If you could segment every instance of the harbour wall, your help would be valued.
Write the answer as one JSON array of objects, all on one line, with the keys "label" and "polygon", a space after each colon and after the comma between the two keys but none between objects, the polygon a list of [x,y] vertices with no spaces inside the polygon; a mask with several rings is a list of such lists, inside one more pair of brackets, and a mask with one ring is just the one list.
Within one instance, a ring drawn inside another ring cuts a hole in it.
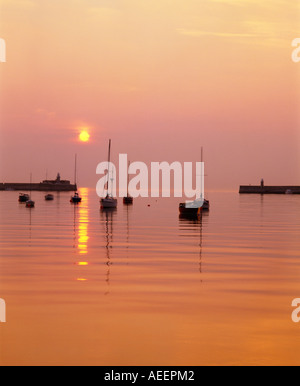
[{"label": "harbour wall", "polygon": [[240,186],[239,194],[286,194],[288,193],[293,194],[300,194],[300,186]]},{"label": "harbour wall", "polygon": [[59,192],[63,192],[76,191],[77,189],[77,185],[73,184],[55,184],[33,183],[32,184],[26,183],[0,183],[0,191],[17,191],[21,192],[25,191],[30,191]]}]

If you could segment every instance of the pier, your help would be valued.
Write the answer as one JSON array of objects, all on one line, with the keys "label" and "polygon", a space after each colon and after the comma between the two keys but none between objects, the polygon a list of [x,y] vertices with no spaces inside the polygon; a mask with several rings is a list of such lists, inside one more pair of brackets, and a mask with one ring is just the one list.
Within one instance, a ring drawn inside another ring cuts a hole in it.
[{"label": "pier", "polygon": [[260,186],[254,186],[251,185],[247,186],[240,186],[239,194],[244,194],[293,194],[300,194],[300,186],[264,186],[258,185]]},{"label": "pier", "polygon": [[72,184],[67,180],[61,180],[59,172],[56,179],[57,180],[45,180],[40,183],[0,183],[0,191],[33,191],[56,192],[64,192],[77,191],[77,184]]}]

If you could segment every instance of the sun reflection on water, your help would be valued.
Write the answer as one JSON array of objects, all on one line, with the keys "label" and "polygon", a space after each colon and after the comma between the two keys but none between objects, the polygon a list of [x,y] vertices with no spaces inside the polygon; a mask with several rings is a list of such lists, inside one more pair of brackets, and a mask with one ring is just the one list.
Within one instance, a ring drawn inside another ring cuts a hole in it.
[{"label": "sun reflection on water", "polygon": [[[75,264],[81,268],[89,266],[89,263],[86,258],[88,254],[88,243],[89,239],[88,230],[89,219],[88,200],[88,189],[83,187],[80,191],[82,198],[82,202],[79,206],[74,208],[74,221],[76,244],[76,249],[79,255],[79,260]],[[76,281],[87,281],[88,279],[82,277],[78,277]],[[76,209],[78,212],[78,221],[76,221]]]}]

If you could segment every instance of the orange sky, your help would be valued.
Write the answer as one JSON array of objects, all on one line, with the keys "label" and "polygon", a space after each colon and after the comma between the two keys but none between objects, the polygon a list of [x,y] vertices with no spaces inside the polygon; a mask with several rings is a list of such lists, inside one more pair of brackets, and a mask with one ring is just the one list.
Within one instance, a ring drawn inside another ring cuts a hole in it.
[{"label": "orange sky", "polygon": [[[259,182],[262,177],[270,184],[300,184],[299,155],[299,117],[300,65],[292,62],[292,39],[299,37],[299,0],[83,0],[0,0],[0,37],[7,41],[7,63],[0,63],[1,142],[0,147],[1,160],[0,181],[27,181],[31,171],[36,181],[44,179],[47,168],[49,177],[54,177],[59,170],[64,178],[73,178],[74,153],[78,152],[79,172],[79,184],[83,186],[97,186],[96,165],[106,159],[108,137],[112,138],[114,157],[120,152],[127,152],[131,161],[199,161],[201,145],[205,146],[206,188],[237,188],[239,184]],[[77,139],[79,127],[89,128],[91,142],[79,143]]]}]

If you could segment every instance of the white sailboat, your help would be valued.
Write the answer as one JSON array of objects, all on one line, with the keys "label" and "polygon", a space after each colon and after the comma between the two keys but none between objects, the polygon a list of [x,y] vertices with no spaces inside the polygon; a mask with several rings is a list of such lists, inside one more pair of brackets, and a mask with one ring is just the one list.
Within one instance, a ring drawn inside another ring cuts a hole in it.
[{"label": "white sailboat", "polygon": [[108,160],[108,187],[107,192],[108,192],[106,197],[101,199],[100,201],[101,207],[101,209],[113,209],[117,208],[117,204],[118,202],[116,198],[114,198],[112,193],[113,191],[113,178],[110,179],[110,168],[111,148],[111,140],[109,140]]}]

